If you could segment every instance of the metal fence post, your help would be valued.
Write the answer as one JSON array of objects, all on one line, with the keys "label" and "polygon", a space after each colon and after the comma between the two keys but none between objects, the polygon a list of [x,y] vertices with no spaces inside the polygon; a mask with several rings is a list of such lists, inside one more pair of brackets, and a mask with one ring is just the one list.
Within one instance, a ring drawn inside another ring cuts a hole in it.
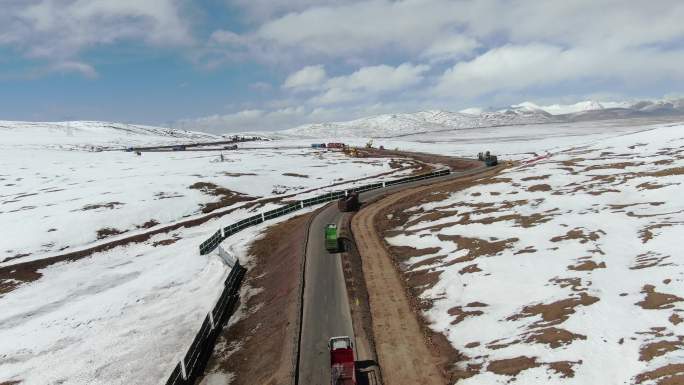
[{"label": "metal fence post", "polygon": [[181,366],[181,374],[184,380],[187,380],[188,378],[188,376],[186,370],[185,364],[183,359],[182,358],[180,362]]}]

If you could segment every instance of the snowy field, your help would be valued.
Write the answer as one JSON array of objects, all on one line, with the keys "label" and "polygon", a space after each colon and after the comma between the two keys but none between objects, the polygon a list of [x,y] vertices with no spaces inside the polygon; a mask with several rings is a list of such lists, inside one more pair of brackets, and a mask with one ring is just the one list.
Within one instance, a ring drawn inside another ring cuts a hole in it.
[{"label": "snowy field", "polygon": [[[22,136],[11,131],[11,145],[3,144],[0,153],[0,183],[3,187],[0,196],[0,224],[4,233],[0,243],[0,265],[42,258],[126,236],[228,207],[245,207],[244,216],[253,215],[255,210],[269,210],[281,204],[276,200],[258,205],[257,199],[267,197],[290,197],[294,199],[320,194],[320,189],[333,185],[332,189],[345,188],[339,182],[364,178],[383,179],[405,175],[411,171],[393,168],[390,159],[354,159],[337,152],[300,148],[223,151],[223,162],[219,152],[151,152],[138,156],[132,153],[119,151],[87,152],[88,142],[104,146],[123,145],[129,136],[137,144],[164,142],[169,138],[157,135],[121,135],[117,132],[67,134],[50,131],[53,142],[35,145],[36,128],[32,127],[31,134]],[[292,141],[288,146],[300,145],[310,144]],[[264,148],[273,142],[262,142]],[[370,179],[357,182],[370,183]]]},{"label": "snowy field", "polygon": [[386,241],[398,252],[403,251],[403,267],[410,277],[425,276],[417,288],[426,307],[424,314],[432,329],[445,335],[455,348],[466,356],[459,366],[467,378],[457,384],[654,384],[684,384],[684,269],[682,265],[681,237],[684,232],[684,125],[664,125],[650,130],[585,141],[583,145],[570,141],[562,151],[558,142],[548,158],[509,169],[481,184],[460,191],[428,197],[404,214],[409,217],[386,234]]},{"label": "snowy field", "polygon": [[[0,341],[0,381],[19,381],[23,384],[161,384],[188,347],[206,312],[212,307],[229,270],[216,255],[198,256],[197,246],[217,228],[282,204],[281,200],[306,198],[327,191],[404,175],[412,171],[407,162],[388,159],[353,159],[337,153],[310,149],[309,144],[320,140],[285,139],[240,144],[241,150],[223,152],[223,163],[218,152],[129,153],[105,150],[125,147],[222,139],[212,135],[139,126],[85,122],[67,124],[37,124],[0,122],[0,186],[0,229]],[[486,148],[514,159],[529,158],[551,151],[555,160],[513,171],[517,173],[550,174],[564,182],[565,176],[554,163],[576,155],[558,152],[562,147],[580,146],[614,137],[617,142],[638,136],[618,136],[650,128],[634,125],[600,124],[593,126],[579,124],[506,127],[498,129],[464,130],[377,141],[376,146],[471,157]],[[49,258],[156,230],[167,225],[200,218],[217,213],[226,215],[192,227],[183,227],[85,257],[53,263]],[[241,253],[242,246],[252,241],[269,223],[229,238],[225,245],[249,265],[249,257]],[[341,141],[363,146],[366,139],[322,138],[320,142]],[[676,228],[655,228],[647,246],[657,245],[659,234]],[[658,206],[636,206],[626,211],[668,208],[669,203]],[[670,293],[669,288],[653,278],[654,291]],[[435,321],[444,319],[442,308],[434,306]],[[651,147],[638,147],[629,154],[641,154]],[[675,187],[668,186],[646,192],[666,192]],[[466,340],[449,335],[457,346]],[[643,296],[641,287],[629,296]],[[460,294],[446,299],[460,302]],[[583,280],[577,290],[590,286]],[[498,223],[505,235],[506,222]],[[578,379],[581,365],[574,365]],[[481,353],[464,349],[474,357]],[[670,287],[678,284],[673,274]]]},{"label": "snowy field", "polygon": [[[300,199],[358,183],[364,184],[409,174],[408,163],[389,159],[353,159],[336,152],[305,148],[223,151],[224,162],[218,152],[179,152],[145,153],[140,156],[120,151],[92,151],[134,145],[163,144],[217,138],[200,134],[124,126],[104,127],[95,123],[50,124],[46,125],[0,123],[3,140],[0,146],[0,183],[2,187],[0,206],[0,316],[0,383],[18,381],[22,384],[162,384],[185,352],[209,309],[213,307],[229,268],[215,255],[199,256],[198,245],[218,228],[281,204],[280,199]],[[96,246],[152,231],[169,224],[199,218],[221,212],[227,214],[199,225],[165,232],[82,258],[71,258],[54,264],[50,258],[84,248]],[[225,245],[254,238],[268,223],[228,239]]]}]

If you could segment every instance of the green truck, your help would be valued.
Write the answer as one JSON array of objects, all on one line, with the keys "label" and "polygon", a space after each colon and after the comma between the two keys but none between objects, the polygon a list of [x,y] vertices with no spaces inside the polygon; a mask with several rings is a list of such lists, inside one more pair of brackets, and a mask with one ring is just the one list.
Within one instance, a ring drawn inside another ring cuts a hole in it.
[{"label": "green truck", "polygon": [[339,243],[337,231],[337,226],[334,224],[328,224],[325,229],[325,246],[328,251],[332,253],[338,252],[339,247]]}]

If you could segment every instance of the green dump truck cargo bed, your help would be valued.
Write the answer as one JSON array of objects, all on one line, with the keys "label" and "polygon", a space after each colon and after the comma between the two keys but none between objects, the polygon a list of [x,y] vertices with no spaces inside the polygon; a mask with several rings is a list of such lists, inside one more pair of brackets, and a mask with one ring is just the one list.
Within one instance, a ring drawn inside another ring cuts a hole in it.
[{"label": "green dump truck cargo bed", "polygon": [[334,224],[328,224],[325,229],[325,246],[328,251],[333,252],[338,252],[338,243],[337,226]]}]

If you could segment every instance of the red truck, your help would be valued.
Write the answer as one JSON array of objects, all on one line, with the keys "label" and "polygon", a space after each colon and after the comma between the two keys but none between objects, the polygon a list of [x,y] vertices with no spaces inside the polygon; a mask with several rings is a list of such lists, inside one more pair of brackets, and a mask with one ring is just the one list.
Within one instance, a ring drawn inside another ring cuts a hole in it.
[{"label": "red truck", "polygon": [[345,147],[344,143],[333,142],[331,143],[327,143],[326,148],[343,148]]},{"label": "red truck", "polygon": [[331,385],[356,385],[355,364],[353,345],[351,338],[347,336],[331,337],[328,344],[330,352],[331,372]]}]

